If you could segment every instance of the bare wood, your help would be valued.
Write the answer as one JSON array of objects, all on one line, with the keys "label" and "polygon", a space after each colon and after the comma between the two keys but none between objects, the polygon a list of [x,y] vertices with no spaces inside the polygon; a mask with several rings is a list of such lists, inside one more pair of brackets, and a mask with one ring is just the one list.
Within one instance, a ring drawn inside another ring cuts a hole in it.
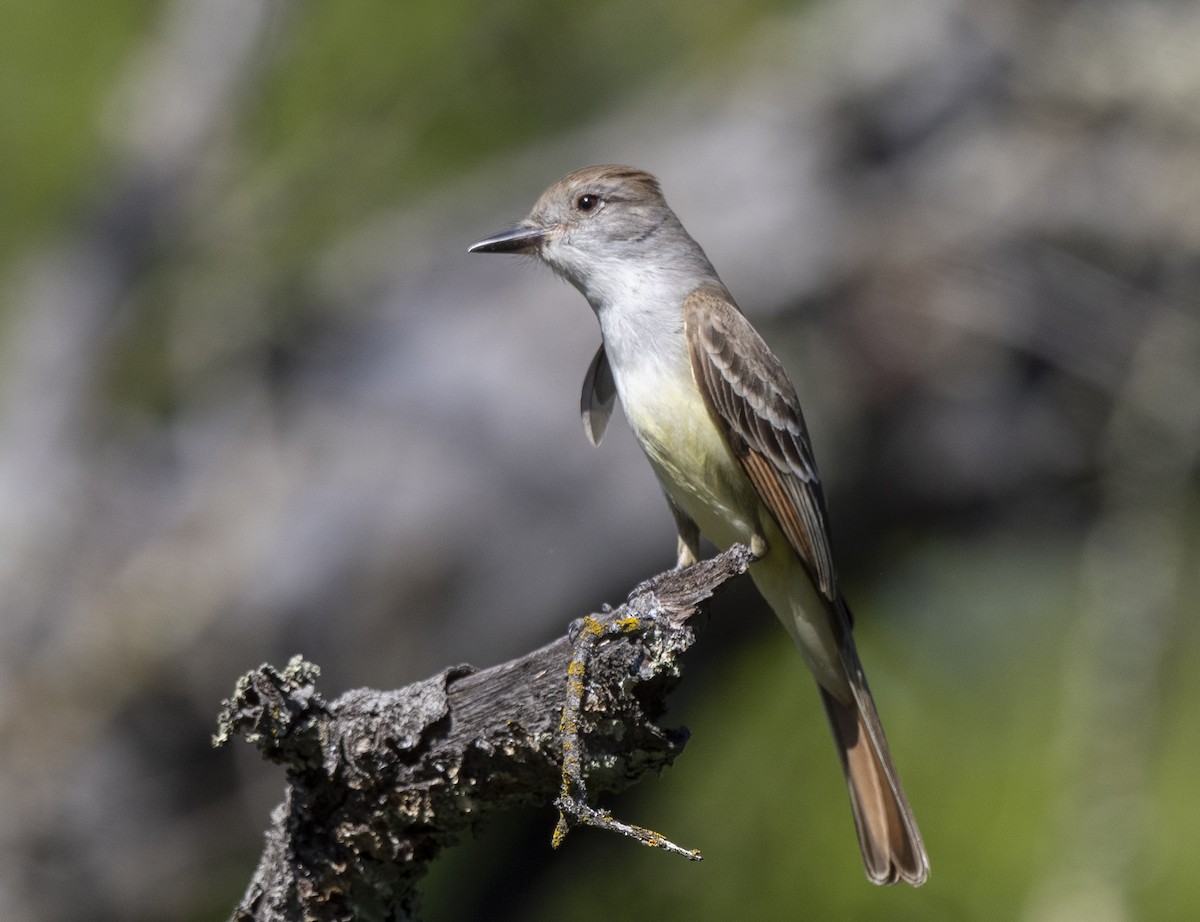
[{"label": "bare wood", "polygon": [[[297,657],[281,672],[266,664],[239,679],[234,697],[225,703],[214,742],[219,745],[240,734],[288,771],[286,799],[274,810],[259,865],[232,920],[414,919],[418,884],[436,855],[494,811],[521,805],[553,803],[560,791],[563,743],[560,725],[573,646],[565,636],[518,659],[481,671],[458,665],[398,691],[353,690],[328,705],[316,690],[317,668]],[[671,763],[686,743],[688,731],[658,726],[667,695],[681,677],[679,657],[695,639],[687,621],[720,585],[749,567],[751,552],[737,545],[714,559],[643,582],[619,609],[594,616],[602,623],[633,617],[657,626],[653,631],[619,632],[597,645],[589,661],[584,707],[578,716],[589,792],[616,792]]]}]

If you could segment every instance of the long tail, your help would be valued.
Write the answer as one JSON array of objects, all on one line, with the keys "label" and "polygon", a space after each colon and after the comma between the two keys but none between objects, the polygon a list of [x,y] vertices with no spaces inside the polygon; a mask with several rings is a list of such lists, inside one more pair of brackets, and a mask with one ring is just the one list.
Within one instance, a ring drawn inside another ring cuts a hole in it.
[{"label": "long tail", "polygon": [[929,873],[929,863],[922,839],[891,759],[885,735],[852,641],[847,637],[843,654],[854,695],[850,702],[842,702],[823,688],[819,689],[835,739],[848,786],[853,813],[866,873],[874,884],[892,884],[900,880],[917,887],[925,882]]}]

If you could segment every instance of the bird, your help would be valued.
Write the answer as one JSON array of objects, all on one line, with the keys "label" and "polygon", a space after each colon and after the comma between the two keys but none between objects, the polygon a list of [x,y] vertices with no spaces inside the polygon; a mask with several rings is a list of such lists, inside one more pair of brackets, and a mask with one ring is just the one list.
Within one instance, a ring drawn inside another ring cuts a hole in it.
[{"label": "bird", "polygon": [[576,170],[549,186],[520,224],[471,245],[470,252],[527,254],[540,260],[581,292],[598,319],[603,341],[585,373],[580,413],[588,440],[599,445],[617,400],[660,484],[677,527],[677,565],[682,568],[699,560],[701,534],[722,550],[740,542],[752,550],[751,579],[791,636],[816,683],[840,757],[866,874],[874,884],[924,884],[930,872],[927,852],[895,767],[852,635],[853,616],[839,585],[832,554],[827,506],[801,404],[782,364],[742,312],[704,252],[666,202],[658,179],[631,166],[604,164]]}]

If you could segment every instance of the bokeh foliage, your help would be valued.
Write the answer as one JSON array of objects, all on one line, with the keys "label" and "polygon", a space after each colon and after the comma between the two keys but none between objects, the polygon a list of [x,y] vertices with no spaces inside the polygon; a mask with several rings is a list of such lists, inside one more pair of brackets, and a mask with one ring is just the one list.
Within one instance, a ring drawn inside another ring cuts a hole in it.
[{"label": "bokeh foliage", "polygon": [[[867,667],[932,857],[933,879],[920,891],[871,889],[862,878],[832,746],[800,663],[764,612],[730,603],[719,616],[745,625],[709,629],[721,654],[688,668],[678,720],[694,732],[687,754],[658,782],[619,801],[619,813],[705,852],[698,867],[583,829],[550,854],[550,814],[515,818],[441,861],[426,902],[429,919],[505,918],[1178,919],[1200,905],[1193,862],[1200,656],[1195,361],[1200,249],[1189,201],[1198,153],[1195,25],[1182,7],[1114,1],[1005,9],[981,3],[919,4],[895,20],[871,3],[480,0],[276,2],[227,106],[170,194],[129,174],[128,111],[153,58],[205,0],[0,1],[0,263],[6,347],[19,359],[44,306],[21,294],[30,266],[54,266],[64,240],[117,237],[149,210],[138,257],[100,314],[62,319],[97,333],[57,376],[91,375],[64,424],[47,388],[45,417],[69,433],[28,468],[2,463],[5,511],[45,494],[48,521],[5,523],[9,565],[1,677],[11,711],[0,711],[5,835],[15,871],[0,880],[0,902],[18,918],[222,918],[246,880],[279,779],[263,767],[201,752],[217,699],[239,670],[269,655],[319,648],[349,685],[369,669],[400,682],[460,659],[468,641],[501,655],[515,630],[466,620],[505,567],[474,564],[488,542],[530,546],[572,591],[564,619],[670,561],[670,543],[633,565],[580,549],[594,523],[574,502],[617,503],[594,467],[555,484],[484,425],[508,393],[403,412],[420,384],[370,363],[373,339],[401,352],[422,330],[415,321],[387,340],[369,309],[419,318],[431,308],[396,295],[382,266],[434,222],[390,238],[387,224],[467,183],[479,199],[450,207],[489,215],[513,193],[496,180],[572,132],[642,106],[641,135],[663,133],[668,105],[696,87],[734,94],[743,134],[760,121],[797,124],[796,157],[813,129],[827,134],[827,185],[844,209],[809,231],[845,242],[809,289],[782,294],[763,330],[810,387],[838,537]],[[841,84],[797,117],[799,85],[763,92],[737,82],[764,57],[780,70],[826,44],[845,65]],[[459,476],[462,455],[488,458],[487,479],[453,486],[458,505],[421,520],[420,501],[437,489],[404,468],[412,444],[418,473]],[[3,461],[17,455],[43,407],[6,377]],[[508,516],[540,502],[533,527],[470,521],[459,507],[513,490]],[[399,432],[380,468],[401,470],[384,492],[371,477],[371,443],[337,426],[358,411],[365,430]],[[345,402],[312,400],[331,379],[348,392],[364,368],[378,380]],[[426,244],[441,253],[497,228],[471,223]],[[746,136],[731,137],[714,188],[736,173]],[[62,492],[56,465],[76,444],[81,475]],[[491,340],[450,327],[488,369]],[[955,8],[926,36],[908,35],[941,7]],[[297,418],[319,432],[312,444],[291,442]],[[401,658],[428,638],[438,662]],[[228,435],[262,428],[247,450]],[[327,473],[348,462],[350,488]],[[454,436],[427,447],[426,430]],[[390,527],[365,530],[373,511]]]}]

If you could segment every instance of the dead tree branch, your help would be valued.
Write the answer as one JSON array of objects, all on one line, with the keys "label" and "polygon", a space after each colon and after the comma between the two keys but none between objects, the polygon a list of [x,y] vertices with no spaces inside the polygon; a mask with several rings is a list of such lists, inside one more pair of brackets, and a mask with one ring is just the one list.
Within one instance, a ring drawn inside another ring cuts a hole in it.
[{"label": "dead tree branch", "polygon": [[[234,698],[224,703],[215,744],[242,734],[269,759],[287,767],[286,797],[274,812],[262,857],[233,920],[414,919],[418,884],[436,855],[494,811],[521,805],[554,803],[563,788],[564,743],[574,750],[590,793],[615,792],[672,762],[685,745],[687,730],[659,727],[667,695],[682,675],[678,658],[694,640],[688,620],[722,583],[748,569],[752,555],[741,546],[685,570],[667,572],[637,587],[621,608],[588,618],[589,631],[577,631],[527,655],[480,672],[461,665],[397,691],[354,690],[327,704],[314,687],[319,669],[296,656],[282,673],[266,665],[240,678]],[[575,674],[582,661],[587,671],[577,713],[567,713],[569,665]],[[586,657],[581,657],[580,637],[589,632]],[[596,630],[614,623],[620,630]]]}]

